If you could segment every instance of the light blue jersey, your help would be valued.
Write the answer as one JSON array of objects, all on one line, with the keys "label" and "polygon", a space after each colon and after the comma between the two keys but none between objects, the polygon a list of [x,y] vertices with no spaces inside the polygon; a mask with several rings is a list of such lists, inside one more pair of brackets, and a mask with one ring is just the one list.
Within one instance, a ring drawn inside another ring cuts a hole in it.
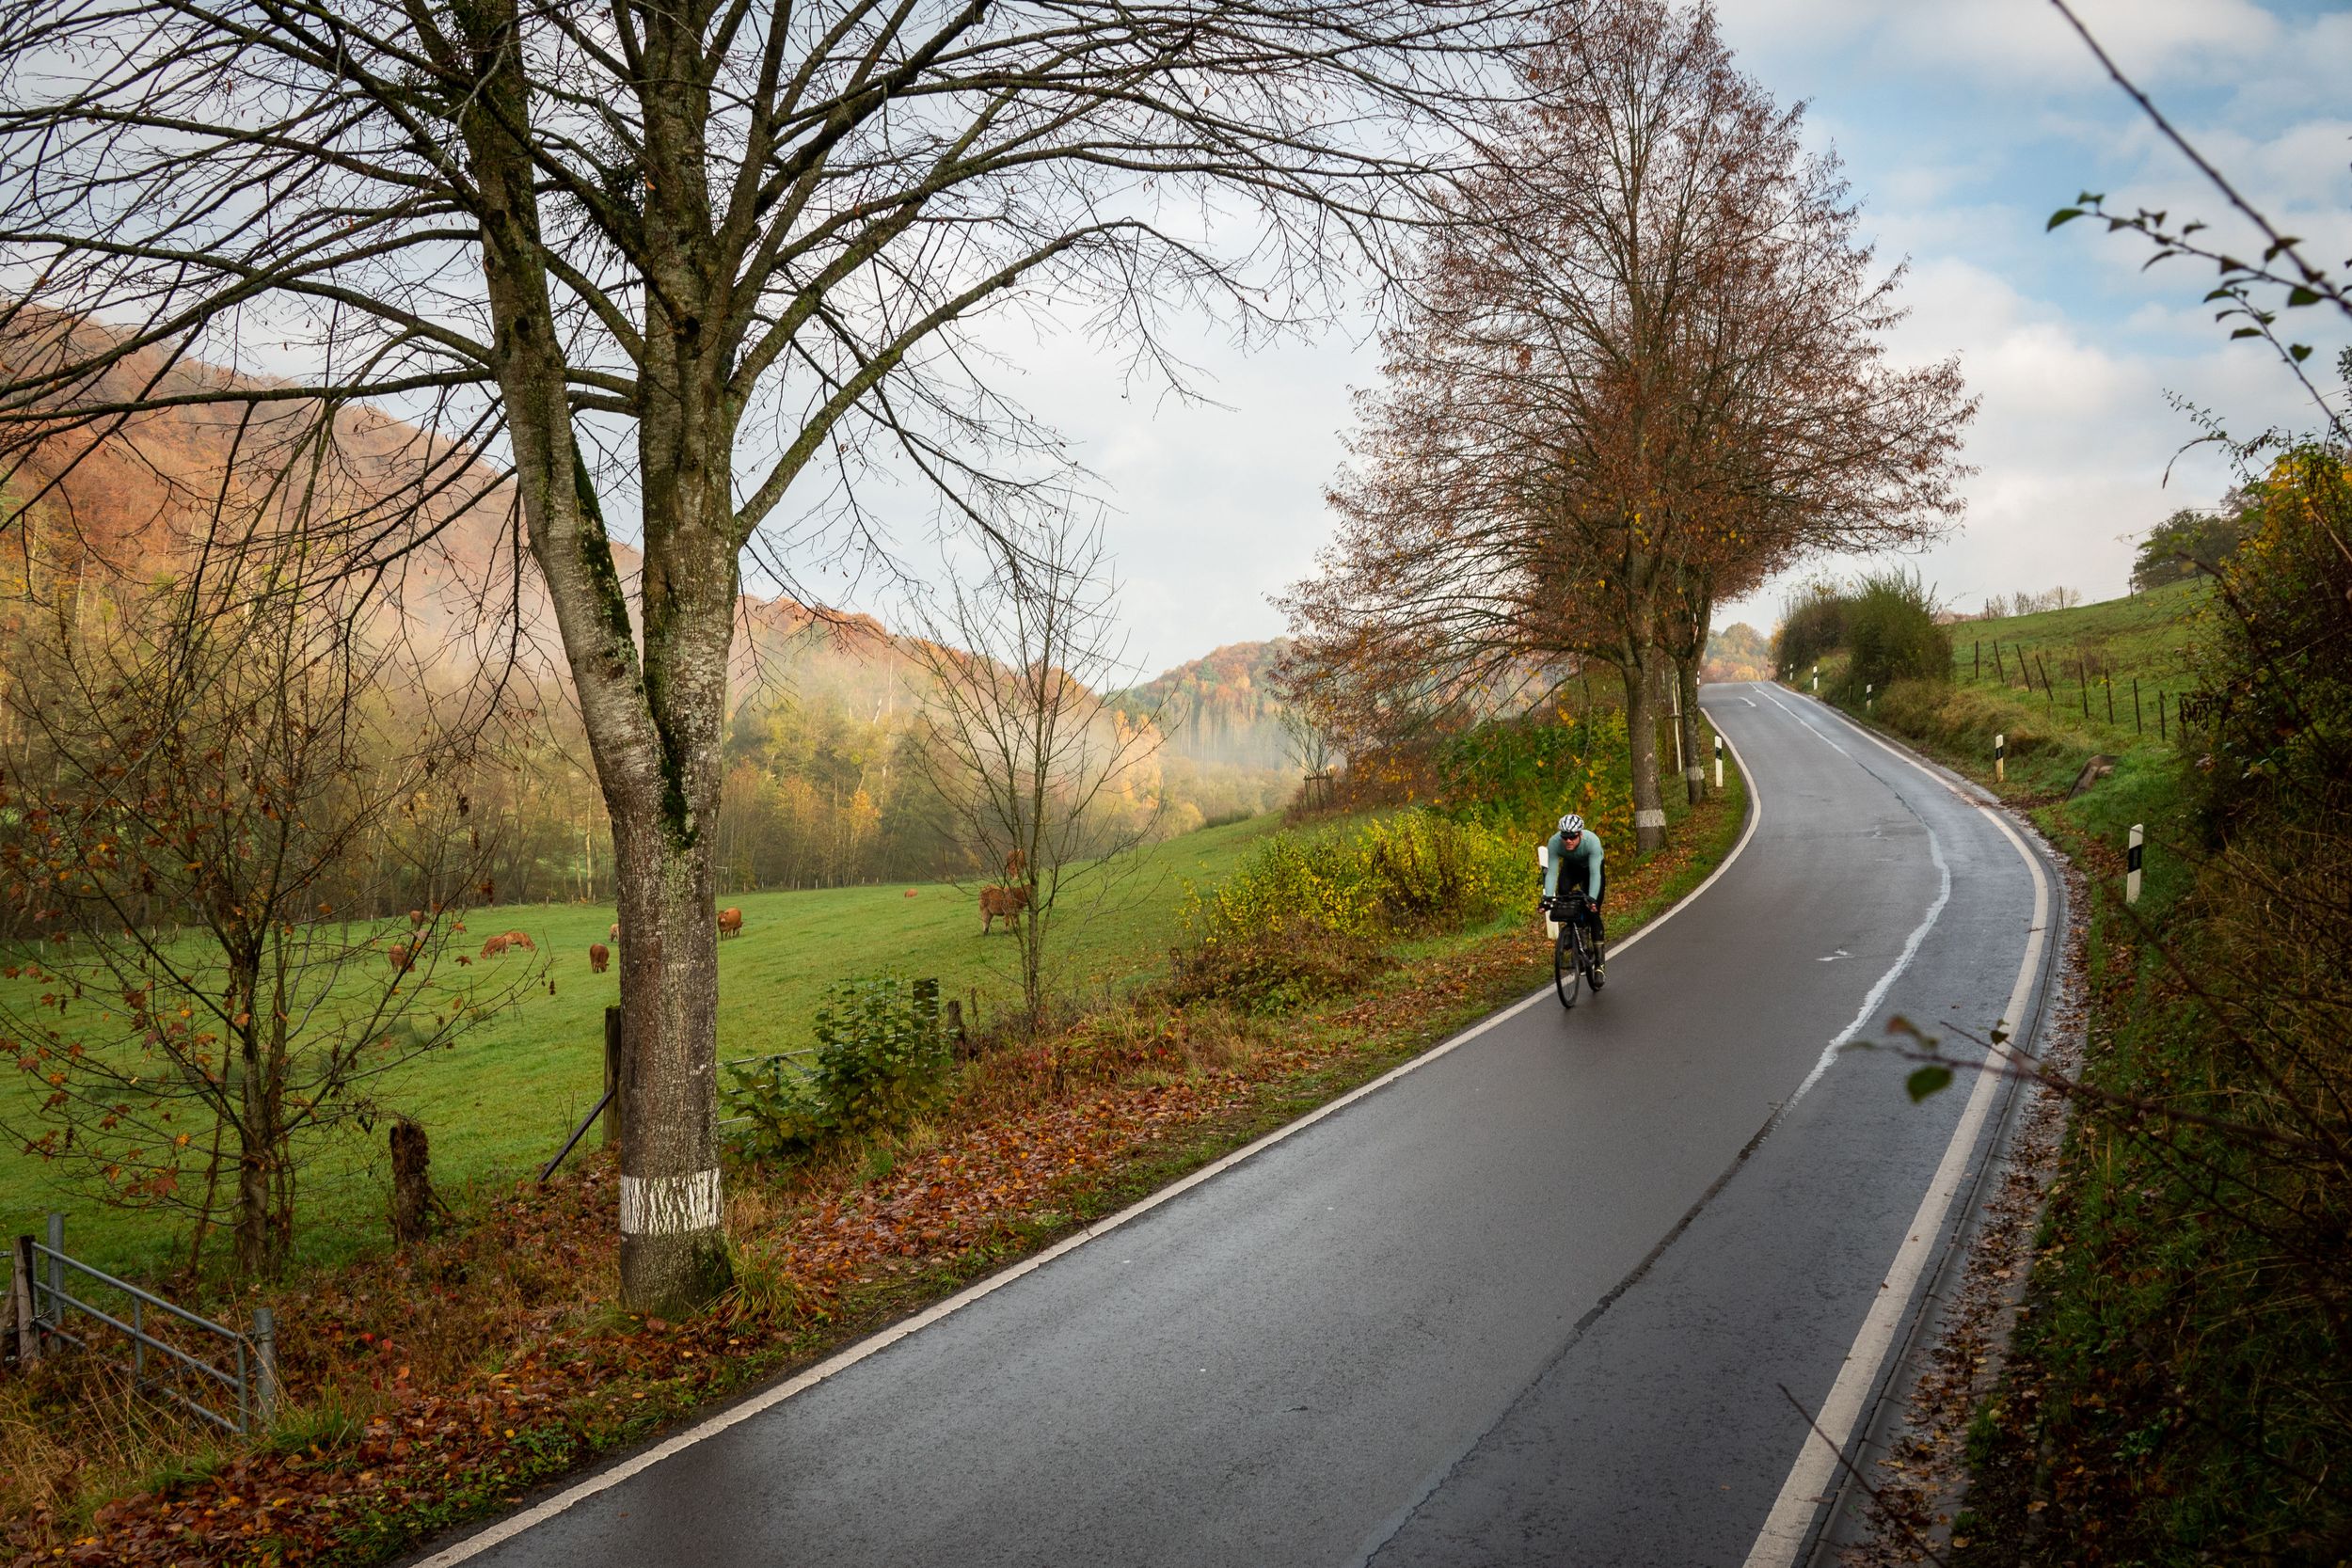
[{"label": "light blue jersey", "polygon": [[1597,903],[1601,895],[1604,847],[1597,834],[1589,826],[1584,829],[1575,850],[1564,850],[1561,835],[1556,831],[1548,843],[1548,863],[1544,878],[1543,893],[1546,898],[1554,896],[1564,866],[1573,864],[1583,878],[1587,897]]}]

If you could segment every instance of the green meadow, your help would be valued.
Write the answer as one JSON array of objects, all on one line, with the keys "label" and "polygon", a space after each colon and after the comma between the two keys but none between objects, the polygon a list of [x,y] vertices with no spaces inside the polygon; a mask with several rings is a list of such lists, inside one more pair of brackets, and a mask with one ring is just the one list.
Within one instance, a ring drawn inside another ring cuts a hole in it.
[{"label": "green meadow", "polygon": [[[519,999],[375,1087],[384,1109],[421,1121],[431,1139],[434,1181],[453,1203],[470,1186],[508,1182],[536,1172],[602,1092],[602,1011],[618,1001],[618,966],[592,974],[587,949],[606,938],[614,912],[602,905],[509,905],[469,911],[468,942],[514,928],[530,934],[538,951],[476,961],[471,974],[493,984],[545,968],[547,981],[522,988]],[[810,1015],[835,981],[882,974],[938,978],[945,995],[964,998],[983,1025],[1018,991],[1014,940],[1001,924],[983,937],[976,888],[935,883],[741,894],[720,900],[743,910],[743,934],[720,942],[720,1045],[723,1061],[808,1046]],[[1230,871],[1253,841],[1280,824],[1272,814],[1181,836],[1141,850],[1112,879],[1089,879],[1058,908],[1050,954],[1059,990],[1082,997],[1118,990],[1165,972],[1167,950],[1176,942],[1186,882],[1211,882]],[[39,1231],[45,1210],[67,1211],[69,1250],[104,1267],[156,1273],[173,1262],[183,1222],[164,1214],[107,1207],[60,1180],[62,1171],[13,1146],[0,1149],[0,1224],[8,1235]],[[384,1229],[388,1157],[380,1120],[369,1136],[353,1130],[307,1161],[296,1259],[323,1262],[367,1247]],[[21,1072],[0,1080],[0,1120],[19,1134],[37,1129],[38,1085]]]}]

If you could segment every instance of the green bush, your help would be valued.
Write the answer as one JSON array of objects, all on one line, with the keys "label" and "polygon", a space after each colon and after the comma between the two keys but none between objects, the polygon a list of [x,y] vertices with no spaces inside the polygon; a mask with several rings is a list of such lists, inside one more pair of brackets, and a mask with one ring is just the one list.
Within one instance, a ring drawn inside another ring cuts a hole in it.
[{"label": "green bush", "polygon": [[1844,601],[1844,645],[1851,657],[1850,678],[1883,690],[1897,679],[1948,680],[1951,669],[1951,644],[1948,630],[1936,623],[1933,597],[1915,572],[1898,569],[1866,576]]},{"label": "green bush", "polygon": [[814,1065],[806,1074],[794,1072],[781,1060],[728,1069],[735,1085],[724,1093],[729,1110],[751,1120],[753,1147],[761,1154],[791,1158],[837,1140],[902,1126],[935,1092],[951,1060],[949,1041],[942,1026],[936,981],[882,977],[836,983],[812,1019],[818,1044]]},{"label": "green bush", "polygon": [[1801,680],[1824,655],[1845,644],[1847,596],[1834,582],[1815,582],[1801,589],[1785,603],[1782,623],[1773,635],[1772,653],[1776,668],[1795,672]]},{"label": "green bush", "polygon": [[1485,721],[1440,744],[1435,758],[1439,780],[1432,804],[1448,816],[1540,839],[1549,836],[1558,816],[1572,810],[1583,816],[1606,844],[1630,844],[1633,836],[1629,758],[1623,710],[1603,709],[1579,717],[1564,713],[1555,720],[1512,720]]}]

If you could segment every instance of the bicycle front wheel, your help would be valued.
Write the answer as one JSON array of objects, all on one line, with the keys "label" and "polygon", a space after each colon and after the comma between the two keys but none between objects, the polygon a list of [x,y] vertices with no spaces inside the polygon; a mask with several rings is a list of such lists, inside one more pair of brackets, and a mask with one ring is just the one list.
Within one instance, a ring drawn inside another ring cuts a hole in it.
[{"label": "bicycle front wheel", "polygon": [[1583,966],[1576,941],[1581,928],[1575,922],[1564,922],[1559,937],[1555,940],[1555,988],[1562,1006],[1570,1009],[1576,1005],[1582,978]]}]

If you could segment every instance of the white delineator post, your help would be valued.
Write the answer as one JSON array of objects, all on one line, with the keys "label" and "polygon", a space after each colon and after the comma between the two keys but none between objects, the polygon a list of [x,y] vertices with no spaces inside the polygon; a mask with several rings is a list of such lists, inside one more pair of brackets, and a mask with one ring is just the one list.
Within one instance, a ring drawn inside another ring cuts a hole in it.
[{"label": "white delineator post", "polygon": [[2005,734],[1996,733],[1994,747],[1994,755],[1996,782],[2005,782]]},{"label": "white delineator post", "polygon": [[1811,692],[1818,697],[1820,674],[1820,667],[1817,662],[1813,669],[1811,680]]},{"label": "white delineator post", "polygon": [[2136,905],[2140,893],[2144,852],[2144,824],[2134,824],[2129,831],[2127,847],[2126,905]]},{"label": "white delineator post", "polygon": [[1866,713],[1872,711],[1874,705],[1874,684],[1866,682]]},{"label": "white delineator post", "polygon": [[1724,786],[1724,744],[1722,736],[1719,733],[1714,739],[1714,786],[1720,792]]},{"label": "white delineator post", "polygon": [[[1535,846],[1535,857],[1539,871],[1549,867],[1549,844]],[[1546,922],[1547,939],[1554,941],[1558,939],[1560,932],[1559,923],[1547,915]]]}]

